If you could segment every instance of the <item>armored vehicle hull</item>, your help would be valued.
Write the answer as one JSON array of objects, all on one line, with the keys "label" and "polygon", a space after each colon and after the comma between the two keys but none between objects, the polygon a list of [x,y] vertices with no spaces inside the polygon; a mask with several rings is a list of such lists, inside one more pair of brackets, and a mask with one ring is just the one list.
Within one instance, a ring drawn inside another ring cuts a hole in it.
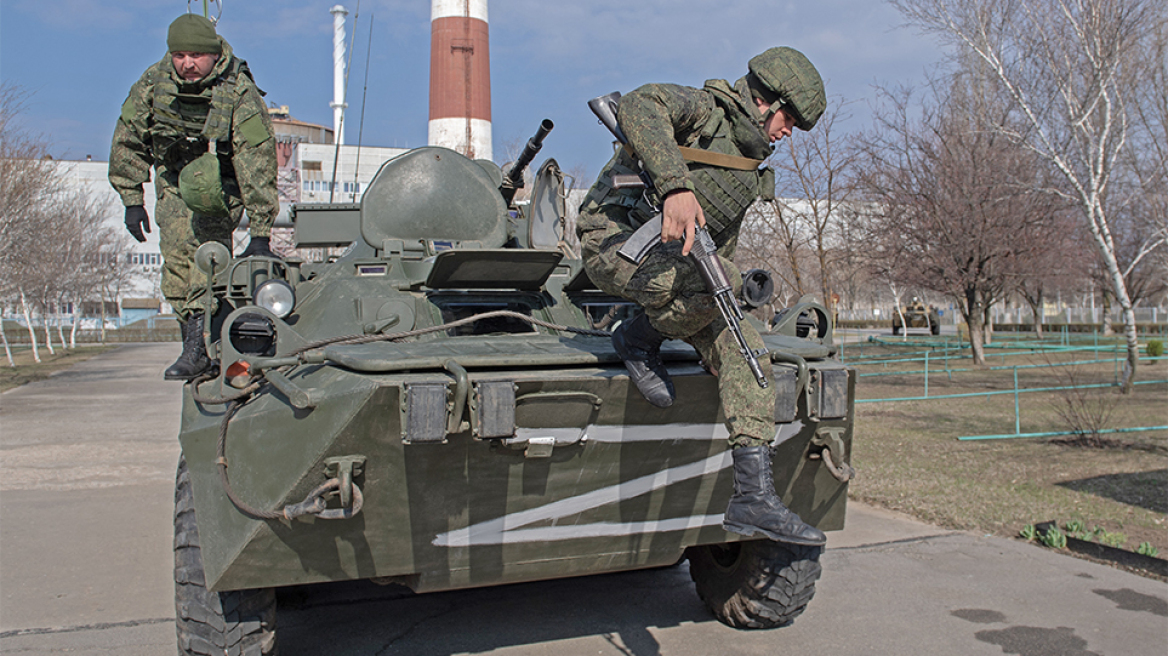
[{"label": "armored vehicle hull", "polygon": [[[385,164],[359,206],[297,207],[297,234],[303,247],[353,242],[344,257],[312,265],[257,258],[234,260],[206,250],[201,259],[219,307],[208,314],[208,348],[221,360],[222,375],[186,387],[180,436],[183,454],[176,495],[176,572],[180,652],[270,653],[274,649],[275,587],[365,579],[428,592],[663,566],[688,558],[699,593],[716,616],[735,627],[782,626],[801,612],[814,592],[820,549],[749,540],[721,529],[722,516],[732,492],[731,457],[715,379],[685,343],[668,341],[662,351],[676,384],[678,402],[666,410],[652,406],[638,392],[602,329],[630,315],[632,307],[595,289],[567,248],[527,245],[522,223],[547,217],[508,215],[490,167],[445,150],[425,147]],[[775,418],[774,467],[777,492],[806,522],[828,531],[843,528],[853,424],[854,373],[837,360],[822,306],[807,301],[764,338],[774,361]],[[822,316],[818,333],[796,337],[795,317]],[[456,190],[462,196],[435,215],[427,196]],[[295,293],[287,307],[270,301],[272,280]],[[408,204],[392,196],[411,186],[421,199]]]}]

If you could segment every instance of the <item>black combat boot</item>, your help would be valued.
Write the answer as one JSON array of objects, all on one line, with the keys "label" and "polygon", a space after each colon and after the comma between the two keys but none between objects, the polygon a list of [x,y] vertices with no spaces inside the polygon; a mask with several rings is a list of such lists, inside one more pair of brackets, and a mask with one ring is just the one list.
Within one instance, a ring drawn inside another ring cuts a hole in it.
[{"label": "black combat boot", "polygon": [[734,448],[732,452],[734,464],[734,492],[724,516],[723,528],[730,532],[748,536],[759,533],[775,541],[810,546],[818,546],[826,544],[826,537],[823,532],[805,523],[793,512],[786,507],[774,490],[769,447],[764,446]]},{"label": "black combat boot", "polygon": [[208,357],[203,337],[203,313],[193,313],[180,325],[183,339],[183,350],[178,359],[164,373],[164,380],[189,380],[205,373],[211,373],[217,369],[217,365]]},{"label": "black combat boot", "polygon": [[660,357],[659,349],[665,338],[653,328],[645,314],[640,314],[630,321],[622,322],[612,334],[612,341],[615,348],[629,372],[631,379],[648,402],[655,406],[663,408],[671,406],[676,396],[671,378]]}]

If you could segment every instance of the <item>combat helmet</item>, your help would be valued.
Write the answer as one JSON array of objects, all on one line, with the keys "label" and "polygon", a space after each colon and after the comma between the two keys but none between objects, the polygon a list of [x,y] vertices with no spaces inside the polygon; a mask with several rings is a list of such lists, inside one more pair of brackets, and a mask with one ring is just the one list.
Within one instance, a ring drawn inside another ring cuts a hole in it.
[{"label": "combat helmet", "polygon": [[805,131],[812,129],[826,108],[826,95],[822,79],[814,65],[801,52],[789,47],[773,47],[749,60],[748,68],[755,81],[778,96],[784,110],[789,112],[796,119],[796,127]]}]

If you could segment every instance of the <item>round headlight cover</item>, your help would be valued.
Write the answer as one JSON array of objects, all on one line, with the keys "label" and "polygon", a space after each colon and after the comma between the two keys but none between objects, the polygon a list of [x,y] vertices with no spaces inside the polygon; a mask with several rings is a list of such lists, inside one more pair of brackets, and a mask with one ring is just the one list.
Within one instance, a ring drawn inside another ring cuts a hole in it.
[{"label": "round headlight cover", "polygon": [[280,279],[269,279],[256,288],[253,300],[254,304],[267,310],[281,319],[286,318],[293,310],[295,303],[295,296],[292,286]]}]

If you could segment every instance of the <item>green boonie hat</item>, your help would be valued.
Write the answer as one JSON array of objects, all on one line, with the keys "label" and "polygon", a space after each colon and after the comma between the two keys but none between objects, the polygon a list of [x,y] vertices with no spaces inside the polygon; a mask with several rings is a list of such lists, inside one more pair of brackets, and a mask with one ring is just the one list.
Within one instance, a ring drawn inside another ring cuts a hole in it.
[{"label": "green boonie hat", "polygon": [[764,86],[784,100],[796,120],[796,127],[805,131],[813,128],[826,108],[826,95],[822,79],[813,64],[800,52],[790,47],[774,47],[752,58],[748,65],[749,70]]},{"label": "green boonie hat", "polygon": [[179,193],[185,204],[193,211],[210,217],[225,218],[229,216],[229,210],[225,198],[218,157],[214,152],[204,154],[183,168],[179,176]]},{"label": "green boonie hat", "polygon": [[214,24],[206,18],[195,14],[188,13],[180,16],[169,26],[167,44],[169,52],[189,52],[222,54],[222,46],[216,33]]}]

